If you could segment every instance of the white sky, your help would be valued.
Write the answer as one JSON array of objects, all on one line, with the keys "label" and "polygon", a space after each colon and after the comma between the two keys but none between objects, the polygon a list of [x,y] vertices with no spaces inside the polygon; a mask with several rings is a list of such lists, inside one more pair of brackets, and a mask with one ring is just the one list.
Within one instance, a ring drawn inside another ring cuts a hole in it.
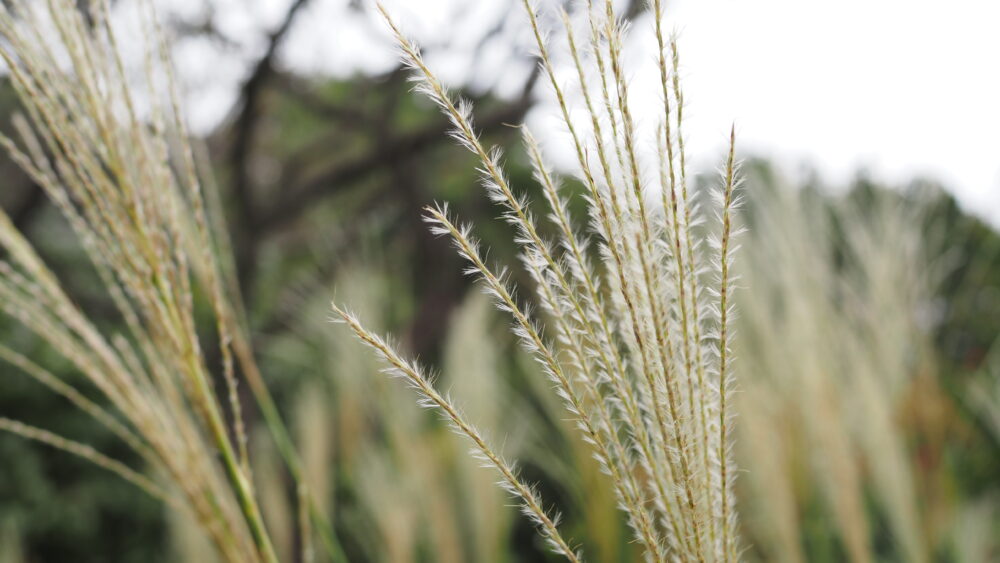
[{"label": "white sky", "polygon": [[687,66],[686,86],[694,109],[690,127],[700,147],[710,143],[735,118],[744,147],[789,163],[810,161],[835,180],[846,180],[861,166],[871,171],[875,177],[900,182],[921,174],[937,178],[950,187],[967,208],[1000,224],[1000,2],[985,0],[838,0],[834,2],[783,0],[674,0],[675,16],[681,31],[682,53]]},{"label": "white sky", "polygon": [[[1000,226],[1000,2],[988,0],[844,0],[821,2],[809,0],[667,0],[667,25],[679,30],[688,121],[686,133],[696,166],[716,163],[731,122],[735,122],[743,152],[772,158],[791,174],[805,165],[817,167],[827,184],[845,183],[861,168],[877,179],[900,184],[920,175],[939,180],[954,191],[966,208]],[[388,68],[394,56],[378,23],[343,10],[347,0],[313,0],[298,19],[282,55],[285,63],[301,71],[340,76]],[[509,9],[508,0],[386,0],[408,32],[429,43],[450,39],[454,48],[430,61],[444,77],[461,80],[469,64],[469,48],[502,10]],[[215,123],[231,103],[243,69],[207,55],[198,45],[187,45],[179,54],[191,80],[213,90],[199,94],[191,110],[195,122]],[[281,17],[289,0],[214,0],[223,31],[259,50],[263,44],[259,35]],[[633,31],[635,60],[653,61],[649,18],[636,22]],[[475,80],[493,83],[524,69],[504,69],[505,53],[486,51],[488,76],[474,75]],[[655,102],[658,88],[645,87],[638,66],[633,92],[649,91],[648,102]],[[194,0],[174,0],[168,4],[177,11]],[[468,11],[457,22],[455,9]]]}]

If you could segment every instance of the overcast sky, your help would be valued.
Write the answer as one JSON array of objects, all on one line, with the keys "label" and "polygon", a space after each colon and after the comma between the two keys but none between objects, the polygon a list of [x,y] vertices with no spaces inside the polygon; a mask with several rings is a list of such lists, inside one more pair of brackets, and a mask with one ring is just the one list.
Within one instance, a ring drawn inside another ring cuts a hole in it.
[{"label": "overcast sky", "polygon": [[[668,0],[667,24],[680,32],[688,120],[687,135],[695,164],[708,165],[718,157],[730,124],[735,121],[744,152],[774,158],[790,174],[814,166],[830,184],[843,184],[861,169],[877,179],[901,184],[917,176],[936,178],[953,190],[967,209],[1000,225],[1000,36],[1000,2],[984,0],[842,0],[822,2],[803,0]],[[377,21],[343,9],[348,0],[313,0],[298,19],[282,54],[284,63],[298,70],[337,76],[389,68],[394,56]],[[448,36],[454,45],[432,62],[441,74],[456,81],[467,78],[469,48],[509,4],[509,0],[387,0],[408,32],[429,43]],[[214,91],[200,94],[192,111],[195,120],[208,125],[222,117],[232,101],[242,68],[209,57],[195,44],[180,53],[192,81]],[[244,38],[259,50],[265,30],[282,16],[289,0],[217,0],[220,27],[230,36]],[[654,58],[648,18],[635,22],[633,60],[649,63]],[[517,67],[498,72],[509,53],[486,50],[490,80],[517,85]],[[636,64],[634,92],[648,91],[648,102],[654,102],[657,88],[643,86],[643,70]],[[196,0],[174,0],[170,3],[177,11]],[[544,114],[550,111],[543,106],[532,119],[544,125]],[[457,26],[456,13],[464,14]]]},{"label": "overcast sky", "polygon": [[1000,223],[1000,2],[985,0],[842,0],[823,2],[795,0],[674,0],[675,23],[680,26],[687,69],[686,82],[694,110],[690,126],[701,146],[709,145],[730,118],[736,120],[745,146],[791,164],[808,160],[835,179],[846,179],[862,166],[878,177],[901,182],[919,174],[938,178],[954,190],[967,208]]}]

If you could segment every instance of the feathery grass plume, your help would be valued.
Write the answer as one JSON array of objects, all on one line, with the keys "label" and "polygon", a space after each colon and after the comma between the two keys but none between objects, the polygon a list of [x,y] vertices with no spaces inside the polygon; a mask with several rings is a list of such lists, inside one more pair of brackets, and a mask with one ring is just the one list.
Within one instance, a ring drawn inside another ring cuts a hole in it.
[{"label": "feathery grass plume", "polygon": [[[563,87],[546,33],[530,0],[523,0],[542,66],[572,141],[599,261],[594,265],[590,243],[573,222],[566,199],[535,138],[525,129],[525,146],[549,209],[545,216],[555,226],[555,240],[544,239],[527,202],[508,182],[498,150],[484,145],[476,132],[469,103],[448,92],[380,3],[378,7],[414,73],[415,88],[435,102],[453,125],[452,136],[479,159],[482,184],[491,200],[503,209],[502,218],[514,228],[522,265],[534,283],[534,298],[542,307],[537,315],[515,295],[506,270],[488,267],[469,226],[457,226],[444,205],[426,209],[433,233],[452,238],[459,254],[469,262],[467,272],[479,278],[500,309],[512,317],[514,333],[543,369],[609,479],[646,560],[731,561],[738,560],[737,525],[732,490],[735,474],[730,455],[732,360],[729,344],[732,334],[732,259],[736,250],[734,212],[739,203],[733,135],[720,191],[716,268],[718,275],[714,293],[702,291],[701,235],[691,228],[701,220],[687,186],[681,125],[683,100],[677,76],[676,42],[665,39],[659,2],[654,3],[664,108],[656,141],[663,149],[656,160],[663,180],[659,186],[646,180],[640,139],[631,102],[623,52],[625,30],[608,1],[592,1],[588,7],[589,51],[578,46],[571,16],[561,13],[577,86],[572,92]],[[449,400],[437,392],[423,372],[335,304],[334,309],[353,331],[422,395],[425,403],[441,409],[457,430],[472,439],[479,454],[502,474],[505,483],[557,553],[579,560],[535,494],[465,420]],[[570,93],[583,95],[587,119],[574,119]],[[662,192],[661,209],[648,202],[657,189]],[[591,95],[592,77],[600,83],[599,97]]]},{"label": "feathery grass plume", "polygon": [[[496,434],[496,428],[505,427],[505,450],[518,443],[516,436],[526,433],[510,427],[511,413],[528,412],[527,408],[512,401],[506,384],[500,377],[501,350],[496,347],[496,339],[491,328],[494,312],[488,297],[472,292],[454,315],[444,350],[443,371],[456,375],[448,382],[452,396],[474,414],[482,427],[492,435]],[[464,504],[472,530],[469,535],[471,558],[476,561],[497,561],[503,551],[502,544],[510,530],[513,512],[503,508],[508,504],[503,492],[493,486],[492,472],[483,469],[461,449],[455,448],[455,453]]]},{"label": "feathery grass plume", "polygon": [[[310,337],[324,339],[323,354],[329,358],[332,393],[325,396],[334,400],[343,414],[337,417],[345,428],[343,441],[354,441],[350,447],[345,443],[341,458],[345,480],[356,483],[357,497],[352,510],[341,517],[354,523],[355,534],[373,559],[386,558],[393,561],[416,560],[423,556],[442,563],[457,563],[468,558],[464,553],[475,544],[476,539],[462,537],[463,512],[454,500],[476,494],[473,488],[452,492],[452,470],[457,462],[465,460],[466,442],[427,418],[427,413],[414,403],[408,390],[371,375],[379,370],[380,364],[361,343],[322,329],[330,317],[324,306],[316,309],[318,322],[309,324]],[[351,301],[363,309],[368,318],[384,319],[389,310],[382,296],[387,289],[386,278],[379,272],[348,266],[346,275],[339,276],[336,285],[350,292]],[[500,502],[487,502],[480,508],[502,519],[504,511]],[[490,471],[480,470],[483,477],[491,479],[496,476]],[[462,374],[473,379],[472,386],[480,381],[474,374]]]},{"label": "feathery grass plume", "polygon": [[499,456],[485,441],[480,433],[470,425],[448,398],[434,389],[428,376],[415,364],[400,357],[384,339],[367,331],[353,315],[333,304],[333,309],[362,342],[371,347],[388,365],[387,372],[404,380],[420,394],[422,406],[439,409],[456,430],[472,441],[475,454],[486,464],[496,469],[500,474],[502,486],[521,501],[524,513],[536,522],[554,551],[565,556],[572,561],[579,561],[579,557],[563,538],[557,527],[558,517],[549,515],[543,507],[536,491],[521,481],[514,466]]},{"label": "feathery grass plume", "polygon": [[968,401],[984,421],[996,440],[1000,443],[1000,340],[996,340],[986,354],[982,364],[981,373],[975,378],[966,394]]},{"label": "feathery grass plume", "polygon": [[[343,325],[330,332],[327,295],[332,287],[376,328],[381,319],[391,318],[391,307],[383,298],[390,286],[392,261],[381,270],[348,262],[340,266],[334,283],[307,274],[285,306],[296,313],[291,332],[261,340],[258,350],[282,372],[322,372],[323,377],[306,382],[293,407],[299,447],[311,488],[321,500],[336,478],[338,497],[351,499],[335,508],[339,528],[350,540],[357,557],[372,560],[406,561],[428,559],[444,563],[505,561],[516,513],[504,491],[493,486],[497,474],[467,454],[469,442],[432,418],[414,402],[410,390],[384,378],[373,377],[381,364]],[[449,329],[443,359],[450,396],[465,406],[477,428],[490,437],[503,427],[505,452],[522,456],[538,424],[527,401],[512,397],[499,369],[505,362],[492,327],[496,316],[488,297],[473,293],[455,313],[455,321]]]},{"label": "feathery grass plume", "polygon": [[167,515],[168,538],[169,548],[168,552],[173,560],[182,561],[196,561],[208,563],[217,563],[221,560],[216,549],[200,528],[196,519],[183,511],[170,511]]},{"label": "feathery grass plume", "polygon": [[[743,415],[746,409],[742,409],[736,455],[751,476],[742,482],[741,501],[744,528],[754,535],[753,547],[766,556],[764,560],[786,563],[803,563],[809,560],[804,551],[801,539],[803,531],[795,487],[789,485],[796,482],[796,473],[793,461],[794,447],[792,440],[777,431],[788,422],[783,419],[784,411],[770,400],[770,389],[745,384],[739,402],[754,406],[756,412],[752,416]],[[744,460],[753,455],[754,467],[748,468]]]},{"label": "feathery grass plume", "polygon": [[[69,223],[124,323],[125,333],[112,333],[100,329],[74,301],[6,214],[0,213],[0,243],[7,257],[0,265],[0,307],[72,363],[102,395],[102,401],[89,401],[80,391],[12,351],[0,349],[0,356],[94,417],[140,455],[153,477],[149,478],[81,444],[4,418],[3,429],[88,458],[193,516],[224,561],[277,561],[264,524],[251,474],[240,404],[237,398],[236,364],[248,381],[294,477],[298,478],[298,462],[253,358],[227,260],[218,257],[227,247],[209,216],[216,204],[210,190],[204,190],[178,103],[166,42],[149,2],[136,2],[131,27],[144,37],[138,82],[131,81],[119,35],[124,26],[113,24],[110,5],[102,0],[88,3],[85,9],[68,0],[39,3],[15,0],[0,7],[1,55],[27,116],[12,120],[19,141],[0,136],[0,144],[44,191]],[[199,340],[195,296],[204,295],[211,308],[226,396],[218,395]],[[337,546],[328,534],[326,545]]]},{"label": "feathery grass plume", "polygon": [[961,563],[984,563],[995,560],[996,556],[1000,551],[1000,544],[995,533],[1000,521],[1000,505],[995,497],[986,497],[971,504],[963,509],[956,519],[954,534],[955,560]]},{"label": "feathery grass plume", "polygon": [[330,462],[333,444],[327,438],[325,412],[328,408],[324,394],[310,385],[301,392],[301,397],[296,403],[294,411],[296,415],[295,419],[296,437],[303,468],[302,482],[298,484],[296,492],[298,508],[298,531],[300,535],[300,560],[315,560],[317,551],[314,545],[310,498],[316,498],[316,510],[323,515],[330,514],[329,500],[332,496],[330,478]]},{"label": "feathery grass plume", "polygon": [[287,484],[284,477],[283,467],[270,440],[264,427],[255,427],[250,435],[250,448],[255,454],[251,462],[251,466],[263,517],[271,538],[278,561],[292,561],[296,543],[297,525],[292,499],[287,493]]},{"label": "feathery grass plume", "polygon": [[13,519],[7,518],[0,522],[0,563],[23,563],[27,561],[21,543],[21,538],[17,524]]},{"label": "feathery grass plume", "polygon": [[733,238],[739,234],[732,229],[733,211],[740,205],[739,198],[736,194],[737,174],[734,151],[735,143],[735,127],[730,132],[730,150],[723,176],[723,187],[717,194],[720,201],[722,232],[718,245],[718,289],[716,334],[718,360],[716,378],[718,393],[718,426],[717,457],[719,485],[713,489],[718,497],[712,501],[721,512],[721,532],[718,545],[720,559],[735,559],[737,555],[735,502],[732,490],[735,477],[729,435],[732,429],[732,411],[727,408],[727,399],[731,394],[734,383],[731,371],[731,349],[732,330],[731,321],[733,310],[731,294],[736,277],[730,272],[734,255],[739,246],[733,244]]},{"label": "feathery grass plume", "polygon": [[[950,529],[942,529],[942,502],[923,490],[934,487],[936,438],[918,433],[923,424],[907,424],[907,412],[918,409],[924,417],[941,398],[926,319],[922,314],[931,302],[934,264],[927,256],[924,210],[898,194],[869,193],[859,202],[778,185],[761,193],[748,214],[753,225],[739,270],[749,287],[740,300],[740,336],[734,346],[748,357],[740,364],[746,393],[740,396],[741,433],[768,435],[777,445],[770,448],[740,447],[739,458],[749,477],[742,506],[770,516],[745,523],[748,533],[767,560],[800,561],[825,555],[804,549],[797,523],[807,509],[820,512],[840,538],[836,551],[853,561],[879,560],[887,549],[899,560],[929,561]],[[891,540],[877,546],[872,538],[874,507]],[[921,443],[922,454],[911,451],[913,443]],[[744,436],[739,443],[759,441],[752,436]],[[761,397],[768,397],[767,408],[760,408]]]}]

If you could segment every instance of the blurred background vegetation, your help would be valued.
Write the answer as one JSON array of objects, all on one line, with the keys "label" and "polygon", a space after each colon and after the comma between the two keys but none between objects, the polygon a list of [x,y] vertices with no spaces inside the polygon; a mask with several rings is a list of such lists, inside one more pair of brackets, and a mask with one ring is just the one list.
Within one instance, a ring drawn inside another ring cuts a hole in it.
[{"label": "blurred background vegetation", "polygon": [[[567,516],[570,535],[583,540],[594,561],[626,561],[634,556],[629,533],[589,452],[573,433],[547,383],[517,347],[501,318],[475,289],[446,241],[432,237],[421,220],[423,205],[442,199],[477,226],[495,261],[513,263],[516,252],[508,229],[476,183],[475,161],[447,138],[445,121],[432,107],[410,94],[404,69],[327,80],[286,70],[277,56],[305,0],[296,0],[266,35],[266,45],[248,67],[229,117],[203,138],[226,212],[242,293],[262,367],[303,454],[308,478],[352,561],[539,561],[552,559],[460,443],[398,383],[379,376],[377,364],[328,319],[330,297],[353,304],[379,329],[399,336],[403,347],[434,368],[474,421],[494,435]],[[739,490],[748,559],[772,561],[998,561],[1000,468],[1000,234],[962,210],[946,190],[927,179],[900,186],[884,186],[861,174],[847,186],[826,186],[821,177],[792,186],[772,164],[746,155],[747,238],[741,260],[739,348]],[[138,490],[80,459],[5,434],[0,437],[0,561],[211,561],[196,531]],[[94,319],[118,322],[70,231],[36,186],[4,159],[0,202]],[[119,459],[137,461],[94,422],[11,366],[0,362],[0,413],[82,441]],[[488,140],[506,148],[512,184],[536,195],[516,129],[539,98],[536,73],[527,72],[516,88],[467,83],[463,92],[476,102],[476,121]],[[252,441],[267,520],[285,560],[297,558],[295,492],[264,430],[255,430]],[[0,340],[70,380],[75,373],[15,322],[1,319]],[[207,12],[172,21],[179,40],[228,44]],[[480,50],[511,39],[504,13],[479,40]],[[4,128],[17,104],[7,88],[0,91]],[[244,404],[251,429],[261,429],[251,396]],[[624,17],[639,17],[643,2],[622,5]],[[532,59],[512,48],[515,65]],[[343,10],[360,14],[360,2]]]}]

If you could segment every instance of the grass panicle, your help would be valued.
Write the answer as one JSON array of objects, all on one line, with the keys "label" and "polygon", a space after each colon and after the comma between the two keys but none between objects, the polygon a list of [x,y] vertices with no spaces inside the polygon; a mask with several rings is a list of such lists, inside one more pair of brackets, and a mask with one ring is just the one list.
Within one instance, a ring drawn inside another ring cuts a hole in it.
[{"label": "grass panicle", "polygon": [[[296,480],[297,459],[254,359],[229,264],[223,259],[228,247],[210,213],[218,206],[210,189],[205,191],[180,109],[165,36],[150,2],[137,2],[131,21],[116,21],[108,1],[98,0],[84,7],[67,0],[38,3],[15,0],[0,7],[1,55],[25,114],[12,120],[17,139],[1,136],[0,143],[55,205],[89,257],[97,277],[117,310],[124,332],[104,331],[75,301],[6,214],[0,213],[0,242],[6,257],[0,265],[0,307],[69,361],[103,397],[97,401],[11,350],[0,349],[0,356],[95,418],[134,450],[152,475],[150,479],[82,444],[10,420],[2,428],[91,459],[195,518],[224,561],[277,561],[263,521],[250,466],[242,409],[238,396],[237,366],[248,382]],[[194,303],[201,295],[211,306],[223,393],[215,391],[215,367],[207,364]],[[141,51],[125,53],[120,34],[125,28],[144,37]],[[329,552],[339,551],[331,535],[322,534]]]},{"label": "grass panicle", "polygon": [[[737,519],[733,497],[732,422],[732,261],[738,245],[735,212],[740,200],[733,133],[718,201],[718,232],[708,246],[716,250],[715,267],[703,253],[702,219],[688,185],[682,133],[683,105],[676,41],[664,34],[661,2],[653,2],[663,105],[656,142],[660,184],[649,182],[644,173],[645,160],[625,70],[624,37],[627,31],[608,2],[590,1],[587,12],[590,35],[586,50],[578,44],[572,16],[560,12],[577,89],[567,90],[561,80],[548,31],[543,29],[532,1],[523,0],[541,69],[550,85],[577,159],[576,177],[584,185],[590,230],[583,234],[570,216],[568,198],[531,131],[523,129],[524,145],[548,208],[543,216],[554,228],[554,239],[544,238],[527,201],[508,181],[499,150],[484,145],[473,124],[471,105],[448,91],[382,5],[377,5],[412,72],[417,90],[430,98],[452,123],[452,137],[478,158],[482,182],[489,198],[503,210],[502,218],[513,227],[522,265],[534,283],[530,301],[541,305],[537,313],[515,294],[507,268],[495,269],[486,263],[470,226],[457,224],[444,205],[426,209],[432,232],[449,238],[500,309],[513,319],[513,332],[541,366],[608,478],[647,561],[687,560],[709,562],[738,560]],[[578,560],[533,493],[526,495],[499,455],[478,438],[451,403],[435,391],[428,379],[389,345],[363,328],[354,317],[334,306],[342,319],[429,402],[443,411],[460,432],[472,438],[480,454],[505,477],[506,486],[519,500],[556,552]],[[574,99],[582,98],[587,119],[574,118]],[[714,287],[702,280],[710,269],[717,270]]]},{"label": "grass panicle", "polygon": [[[82,308],[5,214],[0,213],[0,307],[68,360],[102,396],[97,400],[12,350],[0,345],[0,357],[81,409],[132,448],[146,466],[148,476],[83,444],[16,421],[0,418],[0,429],[89,459],[193,517],[224,561],[276,561],[296,544],[301,560],[312,559],[314,532],[333,560],[345,559],[322,509],[312,497],[309,484],[325,492],[313,459],[301,462],[254,359],[224,228],[218,223],[220,204],[189,141],[167,55],[168,45],[149,1],[139,2],[137,28],[151,41],[139,58],[139,87],[105,0],[80,8],[71,0],[12,1],[0,8],[1,53],[27,116],[13,120],[17,139],[0,136],[0,143],[52,200],[87,253],[125,328],[119,333],[103,329]],[[490,266],[471,228],[451,216],[445,204],[424,209],[432,233],[448,238],[499,309],[510,317],[514,335],[550,380],[562,405],[610,483],[608,498],[615,498],[646,561],[729,562],[739,560],[732,451],[734,373],[732,349],[739,176],[733,131],[715,204],[718,220],[708,227],[687,176],[677,42],[666,34],[661,0],[651,0],[662,104],[654,139],[644,139],[626,68],[625,39],[629,31],[608,0],[588,1],[582,23],[561,9],[562,34],[549,34],[531,0],[523,0],[539,63],[569,135],[581,196],[566,189],[530,129],[523,127],[523,143],[546,207],[538,214],[505,173],[502,152],[479,138],[470,103],[446,89],[382,4],[376,3],[413,75],[417,90],[431,99],[451,123],[451,136],[477,158],[481,185],[513,231],[521,266],[532,282],[527,296],[519,296],[508,268]],[[584,556],[540,495],[421,368],[335,303],[336,317],[420,396],[420,404],[438,410],[458,434],[471,441],[474,457],[498,473],[500,486],[513,496],[553,551],[576,563]],[[262,511],[262,498],[279,498],[275,467],[252,460],[238,387],[246,381],[295,486],[295,502],[282,501]],[[213,354],[206,353],[196,301],[210,304]],[[298,537],[283,526],[272,543],[263,512],[270,523],[297,520]],[[587,217],[571,217],[573,197],[583,198]],[[256,473],[272,488],[257,488]],[[440,534],[441,546],[456,543]]]}]

